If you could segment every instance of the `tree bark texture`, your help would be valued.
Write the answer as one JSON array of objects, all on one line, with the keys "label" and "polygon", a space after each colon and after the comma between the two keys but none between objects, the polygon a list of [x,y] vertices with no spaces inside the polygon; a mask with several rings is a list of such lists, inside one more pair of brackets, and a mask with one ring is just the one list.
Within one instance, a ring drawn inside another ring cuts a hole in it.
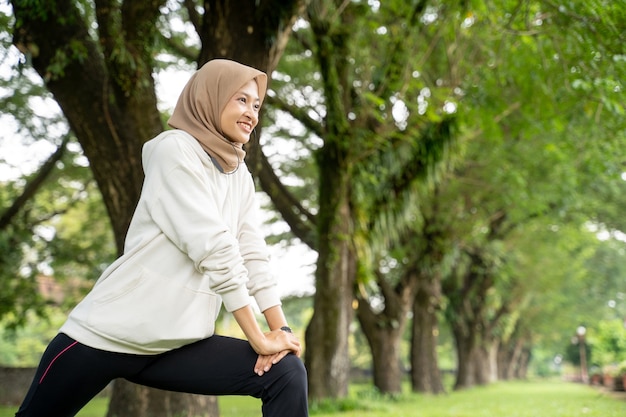
[{"label": "tree bark texture", "polygon": [[475,354],[475,333],[471,332],[467,332],[463,325],[453,323],[451,326],[456,348],[457,358],[457,369],[454,387],[454,390],[469,388],[476,385],[474,367],[476,363],[474,358]]},{"label": "tree bark texture", "polygon": [[516,370],[523,351],[523,341],[519,338],[514,340],[509,340],[509,343],[501,343],[498,352],[498,378],[501,380],[511,380],[515,378]]},{"label": "tree bark texture", "polygon": [[[16,21],[13,41],[39,74],[61,108],[89,161],[112,223],[118,252],[122,252],[126,232],[140,193],[143,177],[141,162],[141,145],[164,129],[158,109],[153,72],[156,40],[159,36],[156,21],[166,0],[128,1],[95,0],[97,39],[92,36],[92,24],[84,19],[76,1],[68,0],[31,2],[22,0],[12,0]],[[241,1],[208,1],[204,3],[205,13],[199,16],[194,2],[185,2],[191,12],[190,17],[203,42],[198,65],[214,57],[228,57],[271,73],[281,55],[298,10],[303,6],[304,1]],[[133,417],[187,415],[217,416],[217,403],[204,397],[155,391],[122,382],[116,383],[109,415]]]},{"label": "tree bark texture", "polygon": [[497,342],[491,338],[481,338],[480,345],[477,347],[475,360],[477,362],[474,368],[475,375],[474,379],[478,385],[486,385],[497,381],[497,362],[496,358],[497,354]]},{"label": "tree bark texture", "polygon": [[492,339],[492,332],[499,315],[495,314],[496,318],[490,319],[487,316],[490,307],[487,299],[489,290],[494,286],[494,276],[483,254],[468,252],[468,265],[463,273],[453,272],[442,286],[448,299],[446,316],[451,326],[457,349],[457,376],[454,388],[458,389],[471,387],[476,384],[487,384],[490,379],[492,362],[489,354],[490,345],[487,341]]},{"label": "tree bark texture", "polygon": [[498,379],[503,380],[508,380],[525,378],[528,363],[530,348],[530,344],[528,340],[515,331],[514,337],[509,338],[506,342],[502,342],[499,346],[497,358],[498,360]]},{"label": "tree bark texture", "polygon": [[[201,29],[197,30],[201,39],[201,49],[198,61],[200,65],[211,59],[224,57],[252,65],[259,69],[267,72],[269,77],[281,58],[291,33],[293,24],[298,16],[303,12],[307,0],[266,0],[262,1],[246,0],[233,1],[229,0],[206,0],[204,4],[204,13],[200,16],[196,16],[196,20],[201,23]],[[188,7],[188,12],[193,15],[195,8]]]},{"label": "tree bark texture", "polygon": [[522,350],[517,365],[516,370],[514,375],[516,379],[526,379],[528,371],[528,367],[531,359],[531,347],[525,346]]},{"label": "tree bark texture", "polygon": [[385,317],[368,312],[363,310],[369,310],[369,306],[362,306],[368,303],[366,300],[360,300],[358,312],[359,321],[372,351],[374,385],[381,393],[399,394],[402,390],[402,377],[404,373],[401,364],[401,359],[400,344],[406,324],[406,316],[400,322],[394,319],[387,321]]},{"label": "tree bark texture", "polygon": [[437,351],[439,329],[437,312],[440,308],[441,293],[440,288],[440,282],[437,278],[422,276],[412,305],[413,311],[413,316],[411,336],[411,349],[410,353],[411,365],[411,382],[413,391],[418,392],[438,394],[444,392],[441,374],[439,367]]},{"label": "tree bark texture", "polygon": [[386,277],[380,274],[377,280],[380,291],[384,298],[385,307],[379,312],[375,312],[366,298],[367,294],[357,292],[358,302],[357,316],[372,351],[374,384],[382,393],[398,394],[402,392],[402,379],[404,372],[400,348],[408,320],[407,314],[410,310],[413,301],[416,281],[414,271],[407,271],[403,278],[393,287]]},{"label": "tree bark texture", "polygon": [[321,240],[316,273],[316,293],[314,299],[314,312],[305,334],[305,361],[308,370],[309,386],[309,396],[313,399],[345,397],[348,389],[350,365],[349,352],[349,333],[354,314],[352,305],[356,258],[349,241],[350,229],[348,209],[344,199],[332,216],[325,221],[321,221],[321,226],[329,227],[329,234],[320,234],[334,238]]},{"label": "tree bark texture", "polygon": [[196,395],[181,393],[176,394],[156,389],[150,389],[121,379],[114,382],[114,388],[106,417],[124,417],[128,416],[145,417],[161,416],[166,417],[212,417],[219,416],[217,397]]}]

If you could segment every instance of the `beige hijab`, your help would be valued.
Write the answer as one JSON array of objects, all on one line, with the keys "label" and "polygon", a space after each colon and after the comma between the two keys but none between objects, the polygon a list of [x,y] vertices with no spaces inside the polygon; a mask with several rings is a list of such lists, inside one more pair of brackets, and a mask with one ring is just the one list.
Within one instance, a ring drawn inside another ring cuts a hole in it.
[{"label": "beige hijab", "polygon": [[245,156],[245,152],[241,143],[234,143],[224,136],[220,124],[221,113],[228,101],[244,84],[253,79],[257,82],[261,103],[264,99],[267,87],[267,75],[260,71],[233,61],[222,59],[216,59],[208,62],[195,72],[187,83],[179,97],[172,115],[168,121],[169,126],[183,130],[195,137],[207,153],[216,161],[223,172],[227,173],[234,172]]}]

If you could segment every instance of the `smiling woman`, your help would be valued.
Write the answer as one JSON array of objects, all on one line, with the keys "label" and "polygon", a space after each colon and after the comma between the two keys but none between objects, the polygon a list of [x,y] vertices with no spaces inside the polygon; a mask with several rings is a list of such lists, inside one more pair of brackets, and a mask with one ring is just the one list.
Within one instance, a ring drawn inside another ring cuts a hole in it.
[{"label": "smiling woman", "polygon": [[[216,59],[207,63],[193,75],[183,90],[168,124],[174,128],[184,130],[198,140],[203,149],[208,153],[221,171],[226,173],[233,172],[237,169],[245,156],[243,146],[249,139],[250,133],[238,132],[237,122],[252,123],[252,116],[255,117],[254,127],[258,121],[258,112],[267,88],[267,75],[249,67],[240,74],[233,72],[227,63],[232,61]],[[210,94],[211,90],[220,92],[226,90],[233,94]],[[222,121],[233,125],[227,127],[229,134],[225,133]],[[240,106],[228,105],[231,101],[240,102]],[[246,99],[246,93],[249,103],[242,103],[242,98]],[[212,77],[207,77],[205,73],[211,73]]]},{"label": "smiling woman", "polygon": [[251,80],[242,86],[227,103],[222,112],[220,119],[220,126],[223,134],[232,142],[243,144],[247,143],[250,139],[251,133],[258,123],[259,112],[260,108],[259,90],[256,80]]},{"label": "smiling woman", "polygon": [[[289,327],[282,309],[276,278],[270,273],[269,252],[261,231],[254,182],[245,166],[243,145],[258,122],[258,113],[267,87],[267,77],[262,71],[228,60],[212,60],[193,74],[183,90],[169,122],[173,129],[163,132],[143,145],[142,159],[145,176],[139,200],[126,236],[123,255],[104,271],[89,294],[76,306],[44,354],[31,387],[17,415],[21,417],[45,415],[60,417],[74,415],[113,379],[122,378],[138,384],[165,390],[207,395],[246,395],[261,399],[264,416],[308,416],[306,371],[300,357],[303,347]],[[215,322],[222,304],[234,317],[248,340],[215,335]],[[254,313],[252,298],[264,316],[269,332],[263,332]]]}]

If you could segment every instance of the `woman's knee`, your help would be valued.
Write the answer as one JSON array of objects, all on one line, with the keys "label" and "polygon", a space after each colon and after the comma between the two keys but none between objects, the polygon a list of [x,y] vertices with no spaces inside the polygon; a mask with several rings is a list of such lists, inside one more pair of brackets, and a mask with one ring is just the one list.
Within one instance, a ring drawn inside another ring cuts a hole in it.
[{"label": "woman's knee", "polygon": [[269,376],[274,372],[272,383],[268,384],[264,390],[262,395],[263,405],[263,415],[280,417],[284,416],[295,417],[308,416],[308,401],[307,374],[306,369],[302,361],[294,355],[288,355],[272,368],[266,375]]},{"label": "woman's knee", "polygon": [[281,360],[282,367],[285,378],[293,389],[299,390],[300,389],[306,391],[307,389],[307,371],[301,359],[294,355],[288,355]]}]

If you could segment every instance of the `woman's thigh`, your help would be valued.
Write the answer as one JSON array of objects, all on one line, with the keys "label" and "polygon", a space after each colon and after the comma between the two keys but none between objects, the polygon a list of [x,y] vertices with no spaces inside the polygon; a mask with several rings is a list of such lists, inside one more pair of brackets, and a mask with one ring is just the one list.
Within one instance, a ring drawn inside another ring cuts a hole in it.
[{"label": "woman's thigh", "polygon": [[288,355],[261,376],[254,373],[254,367],[258,357],[247,341],[221,336],[213,336],[209,338],[158,356],[150,365],[129,379],[133,382],[166,390],[209,395],[248,395],[262,399],[262,411],[264,416],[279,417],[308,417],[306,370],[301,360],[292,354]]},{"label": "woman's thigh", "polygon": [[59,334],[51,342],[44,353],[34,379],[21,407],[16,415],[20,417],[33,416],[66,417],[74,415],[113,379],[137,372],[149,363],[150,357],[119,354],[94,349],[83,345],[63,334]]},{"label": "woman's thigh", "polygon": [[126,378],[132,382],[165,390],[210,395],[248,395],[260,397],[264,383],[263,378],[254,373],[254,367],[258,356],[251,347],[247,341],[229,337],[215,335],[208,338],[159,355],[150,364],[137,374]]}]

